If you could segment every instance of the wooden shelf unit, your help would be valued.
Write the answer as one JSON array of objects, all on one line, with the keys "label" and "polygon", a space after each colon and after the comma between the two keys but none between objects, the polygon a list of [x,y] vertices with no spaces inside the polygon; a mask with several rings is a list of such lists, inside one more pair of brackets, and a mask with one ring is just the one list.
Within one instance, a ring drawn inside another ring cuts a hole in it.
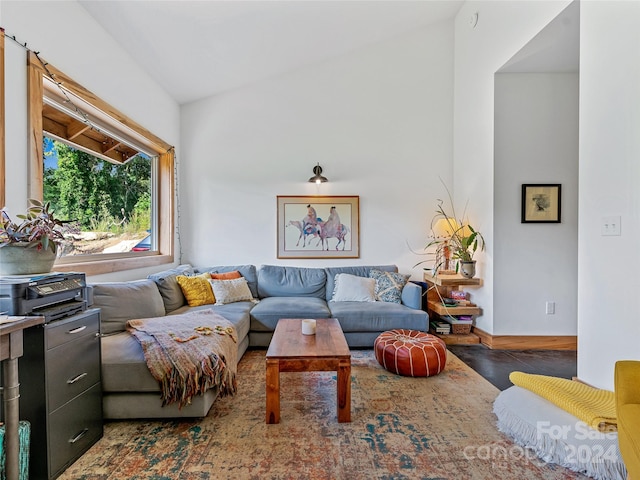
[{"label": "wooden shelf unit", "polygon": [[473,333],[465,334],[439,334],[432,332],[430,333],[439,337],[444,341],[446,345],[476,345],[480,343],[480,337],[479,337]]},{"label": "wooden shelf unit", "polygon": [[[475,316],[481,314],[481,309],[476,305],[461,306],[451,307],[443,305],[442,298],[449,298],[451,290],[458,290],[462,286],[476,286],[481,285],[481,280],[477,278],[466,278],[459,274],[442,274],[435,276],[425,270],[424,275],[424,281],[428,284],[427,301],[427,310],[430,318],[436,318],[440,315],[449,315],[453,316],[462,315],[468,315]],[[463,345],[476,344],[480,343],[480,337],[472,333],[467,334],[435,334],[444,340],[447,345]]]},{"label": "wooden shelf unit", "polygon": [[474,305],[455,307],[447,306],[443,305],[441,301],[432,300],[428,299],[428,310],[436,313],[442,315],[450,315],[454,316],[459,315],[478,315],[480,311],[479,307],[474,304]]}]

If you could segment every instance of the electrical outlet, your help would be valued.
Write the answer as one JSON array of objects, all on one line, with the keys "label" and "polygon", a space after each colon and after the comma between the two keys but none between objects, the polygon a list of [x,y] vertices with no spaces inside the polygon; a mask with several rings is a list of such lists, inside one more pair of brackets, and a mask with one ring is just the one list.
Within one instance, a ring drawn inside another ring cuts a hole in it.
[{"label": "electrical outlet", "polygon": [[608,216],[606,217],[602,217],[601,228],[601,236],[621,236],[621,216]]},{"label": "electrical outlet", "polygon": [[555,302],[549,301],[547,301],[546,304],[546,314],[555,314]]}]

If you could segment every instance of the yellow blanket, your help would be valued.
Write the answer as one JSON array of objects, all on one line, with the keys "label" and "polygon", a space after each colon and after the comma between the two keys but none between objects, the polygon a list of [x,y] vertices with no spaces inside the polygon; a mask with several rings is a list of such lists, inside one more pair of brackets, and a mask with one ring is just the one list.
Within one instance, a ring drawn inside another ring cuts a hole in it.
[{"label": "yellow blanket", "polygon": [[611,431],[617,429],[617,421],[614,392],[595,388],[580,382],[549,376],[529,374],[515,371],[510,374],[509,378],[513,384],[529,390],[551,402],[584,422],[593,428],[602,431]]}]

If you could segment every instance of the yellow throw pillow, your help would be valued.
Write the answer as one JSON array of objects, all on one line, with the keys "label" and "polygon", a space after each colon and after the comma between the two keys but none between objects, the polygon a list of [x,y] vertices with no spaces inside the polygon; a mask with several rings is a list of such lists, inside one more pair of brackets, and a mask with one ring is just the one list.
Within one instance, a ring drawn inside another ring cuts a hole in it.
[{"label": "yellow throw pillow", "polygon": [[178,275],[176,279],[190,307],[210,304],[214,304],[216,301],[211,285],[209,281],[211,277],[209,273],[205,273],[195,276],[190,276]]}]

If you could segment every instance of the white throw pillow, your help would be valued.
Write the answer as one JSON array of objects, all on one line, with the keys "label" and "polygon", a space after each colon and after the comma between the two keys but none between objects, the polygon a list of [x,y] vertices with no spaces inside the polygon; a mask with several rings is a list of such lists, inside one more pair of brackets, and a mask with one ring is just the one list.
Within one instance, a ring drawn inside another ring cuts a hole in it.
[{"label": "white throw pillow", "polygon": [[342,273],[335,276],[335,285],[331,301],[334,302],[350,301],[363,302],[375,302],[375,279]]},{"label": "white throw pillow", "polygon": [[221,305],[243,301],[254,301],[246,280],[243,276],[242,278],[227,280],[210,279],[209,281],[212,287],[216,301],[215,305]]}]

